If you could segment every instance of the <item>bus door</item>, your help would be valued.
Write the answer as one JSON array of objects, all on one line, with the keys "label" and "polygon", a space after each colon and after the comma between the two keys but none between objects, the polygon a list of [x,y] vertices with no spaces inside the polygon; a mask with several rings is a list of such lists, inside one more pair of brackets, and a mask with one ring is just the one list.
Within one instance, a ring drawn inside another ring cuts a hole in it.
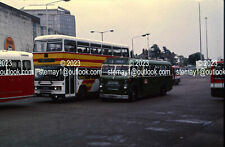
[{"label": "bus door", "polygon": [[70,97],[75,96],[76,82],[75,74],[76,68],[72,67],[66,67],[67,74],[65,76],[65,95],[66,97]]}]

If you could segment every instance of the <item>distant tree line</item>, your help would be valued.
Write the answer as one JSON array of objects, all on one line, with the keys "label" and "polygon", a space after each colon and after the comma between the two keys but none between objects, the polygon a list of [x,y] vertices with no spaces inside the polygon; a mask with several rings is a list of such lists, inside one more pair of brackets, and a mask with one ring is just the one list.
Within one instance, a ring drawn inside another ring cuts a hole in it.
[{"label": "distant tree line", "polygon": [[[178,55],[173,52],[172,52],[165,46],[162,47],[162,51],[157,44],[153,44],[149,50],[145,49],[142,50],[142,54],[138,55],[136,55],[136,58],[140,58],[147,59],[149,58],[155,60],[159,60],[159,59],[168,61],[173,65],[185,66],[189,64],[194,65],[196,64],[196,61],[200,60],[200,53],[198,52],[192,54],[187,58],[186,58],[182,55]],[[202,59],[204,59],[204,57],[202,54]]]}]

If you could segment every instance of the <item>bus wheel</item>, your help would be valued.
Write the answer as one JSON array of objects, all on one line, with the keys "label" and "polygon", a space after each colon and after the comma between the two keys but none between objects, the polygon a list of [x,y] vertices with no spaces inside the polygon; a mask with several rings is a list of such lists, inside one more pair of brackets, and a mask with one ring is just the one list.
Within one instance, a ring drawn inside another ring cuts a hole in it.
[{"label": "bus wheel", "polygon": [[162,96],[166,95],[167,91],[166,92],[166,87],[164,85],[162,88],[161,86],[160,95]]},{"label": "bus wheel", "polygon": [[87,96],[87,88],[85,86],[81,86],[78,91],[78,97],[83,99],[84,98],[88,97]]},{"label": "bus wheel", "polygon": [[137,96],[137,92],[135,88],[131,88],[131,89],[128,100],[131,102],[135,100],[136,100],[138,95]]}]

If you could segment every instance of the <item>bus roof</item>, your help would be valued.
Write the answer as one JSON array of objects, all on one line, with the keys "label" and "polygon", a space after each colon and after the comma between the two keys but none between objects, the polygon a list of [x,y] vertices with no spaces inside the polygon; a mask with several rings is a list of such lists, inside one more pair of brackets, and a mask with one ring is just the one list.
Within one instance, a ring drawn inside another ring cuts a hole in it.
[{"label": "bus roof", "polygon": [[142,59],[128,58],[124,58],[120,57],[122,58],[109,58],[103,62],[105,63],[103,64],[134,64],[136,61],[136,63],[141,62],[147,62],[151,64],[162,65],[171,65],[171,63],[167,61],[155,60]]},{"label": "bus roof", "polygon": [[70,40],[83,41],[92,43],[101,44],[108,45],[121,46],[123,48],[128,48],[128,46],[126,45],[118,44],[107,42],[98,41],[94,40],[84,39],[72,36],[62,35],[46,35],[42,36],[39,36],[35,38],[35,41],[47,40],[56,39],[65,39]]},{"label": "bus roof", "polygon": [[33,58],[33,54],[31,53],[26,52],[22,51],[9,51],[1,50],[0,53],[0,60],[2,59],[17,60],[32,60]]}]

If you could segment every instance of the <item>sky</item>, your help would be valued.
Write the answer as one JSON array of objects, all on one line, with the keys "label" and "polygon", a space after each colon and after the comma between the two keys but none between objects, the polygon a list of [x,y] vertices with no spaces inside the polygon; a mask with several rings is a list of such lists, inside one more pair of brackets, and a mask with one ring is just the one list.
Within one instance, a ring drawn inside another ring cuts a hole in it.
[{"label": "sky", "polygon": [[[106,31],[111,29],[115,32],[109,32],[104,34],[104,41],[122,44],[129,45],[130,49],[132,48],[132,38],[135,36],[140,36],[147,33],[150,33],[149,40],[149,47],[156,43],[162,51],[162,46],[165,46],[174,53],[187,57],[191,54],[200,51],[199,42],[199,14],[198,8],[199,0],[71,0],[68,2],[59,2],[55,4],[69,10],[73,16],[75,14],[77,37],[88,39],[101,40],[101,35],[98,33],[90,33],[90,31]],[[201,11],[202,41],[202,50],[205,57],[206,57],[206,36],[205,17],[208,17],[208,40],[209,58],[216,59],[223,58],[224,50],[224,0],[200,0]],[[0,0],[2,2],[19,9],[32,4],[45,4],[56,0]],[[140,54],[143,48],[147,48],[147,38],[145,37],[134,38],[134,52]]]}]

